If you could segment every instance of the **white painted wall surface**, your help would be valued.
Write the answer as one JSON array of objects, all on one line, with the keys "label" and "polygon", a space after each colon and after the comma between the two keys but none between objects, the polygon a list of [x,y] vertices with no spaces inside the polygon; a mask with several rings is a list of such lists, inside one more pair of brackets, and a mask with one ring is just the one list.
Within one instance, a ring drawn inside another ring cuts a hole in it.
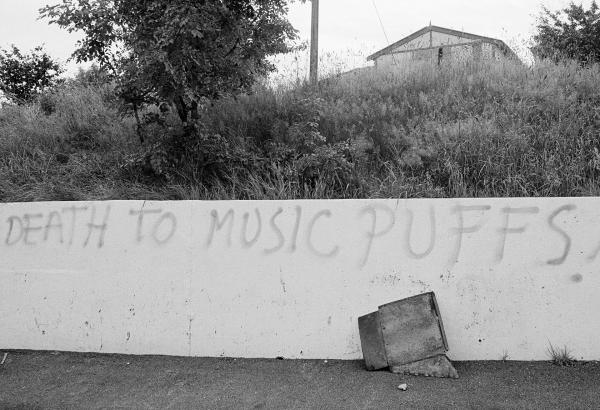
[{"label": "white painted wall surface", "polygon": [[499,359],[506,351],[512,359],[547,359],[548,342],[569,348],[580,359],[600,359],[600,273],[600,198],[529,199],[296,201],[290,202],[118,202],[2,204],[0,210],[0,348],[39,349],[172,355],[360,359],[361,354],[356,317],[374,311],[379,305],[426,291],[436,291],[453,359]]}]

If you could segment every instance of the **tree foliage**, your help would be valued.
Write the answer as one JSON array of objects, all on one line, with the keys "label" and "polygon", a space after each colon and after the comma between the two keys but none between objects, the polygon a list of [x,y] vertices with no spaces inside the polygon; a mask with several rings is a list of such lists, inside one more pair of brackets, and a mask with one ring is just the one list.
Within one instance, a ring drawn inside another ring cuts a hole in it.
[{"label": "tree foliage", "polygon": [[266,59],[270,55],[285,52],[297,34],[286,18],[287,2],[283,0],[64,0],[61,4],[46,7],[40,10],[41,16],[70,31],[81,31],[85,34],[73,56],[78,62],[94,60],[113,74],[118,83],[120,96],[135,109],[146,103],[168,102],[176,107],[178,115],[184,124],[198,117],[198,107],[205,99],[248,89],[257,77],[265,74],[274,68]]},{"label": "tree foliage", "polygon": [[40,45],[28,53],[23,53],[14,45],[8,50],[0,49],[0,90],[6,97],[14,102],[21,103],[29,102],[45,89],[54,85],[59,81],[60,74],[64,71],[60,64],[52,59]]},{"label": "tree foliage", "polygon": [[600,9],[594,0],[587,11],[583,6],[572,3],[566,8],[557,12],[553,12],[544,7],[542,15],[538,18],[537,32],[533,39],[535,43],[531,50],[537,58],[550,58],[556,60],[565,58],[572,59],[585,63],[600,61]]}]

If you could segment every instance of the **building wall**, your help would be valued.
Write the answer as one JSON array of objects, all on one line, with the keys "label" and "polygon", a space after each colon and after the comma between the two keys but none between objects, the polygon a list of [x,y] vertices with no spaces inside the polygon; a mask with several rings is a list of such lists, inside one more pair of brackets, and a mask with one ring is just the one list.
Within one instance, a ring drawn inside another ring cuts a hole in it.
[{"label": "building wall", "polygon": [[501,199],[472,199],[174,202],[116,201],[112,202],[3,204],[0,208],[0,348],[172,355],[360,359],[361,355],[357,318],[388,302],[429,291],[436,292],[453,360],[499,359],[505,352],[514,360],[547,360],[547,345],[567,346],[578,359],[600,360],[600,323],[595,316],[600,309],[600,198],[505,198]]},{"label": "building wall", "polygon": [[436,32],[435,31],[431,33],[431,41],[430,38],[430,33],[427,33],[393,50],[396,51],[402,51],[422,48],[426,48],[432,46],[453,44],[464,43],[473,41],[473,40],[458,36],[449,35],[444,33]]},{"label": "building wall", "polygon": [[384,68],[389,68],[395,66],[403,67],[404,66],[412,61],[412,53],[400,53],[398,54],[387,54],[380,57],[375,60],[376,67],[386,69]]},{"label": "building wall", "polygon": [[502,61],[506,61],[507,57],[501,49],[497,45],[489,43],[483,43],[483,58],[489,60]]},{"label": "building wall", "polygon": [[[459,64],[466,63],[470,61],[505,61],[507,58],[502,50],[497,45],[485,42],[477,41],[470,41],[469,44],[460,45],[456,45],[449,47],[442,46],[443,52],[442,62],[445,64]],[[439,48],[425,48],[427,49],[409,51],[402,53],[384,55],[376,59],[376,66],[382,68],[390,67],[394,66],[399,68],[404,67],[416,61],[420,62],[427,61],[437,64],[438,60]],[[452,43],[453,44],[460,44],[460,42]]]},{"label": "building wall", "polygon": [[449,58],[443,60],[444,64],[461,64],[465,63],[474,59],[474,47],[467,45],[463,46],[458,46],[446,49],[447,50],[443,50],[449,54]]}]

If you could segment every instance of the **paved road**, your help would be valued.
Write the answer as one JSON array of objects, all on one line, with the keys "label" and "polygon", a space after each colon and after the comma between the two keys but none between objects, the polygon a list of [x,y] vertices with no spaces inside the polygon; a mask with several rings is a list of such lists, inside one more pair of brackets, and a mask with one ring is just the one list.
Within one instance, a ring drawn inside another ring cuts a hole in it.
[{"label": "paved road", "polygon": [[[434,379],[395,375],[385,371],[367,372],[360,361],[220,359],[30,352],[9,352],[7,359],[0,367],[0,409],[61,409],[70,408],[93,409],[119,408],[162,409],[212,409],[221,408],[268,409],[307,408],[372,409],[405,408],[409,409],[450,408],[462,409],[471,408],[592,409],[600,407],[600,362],[579,363],[572,367],[559,367],[546,362],[459,362],[454,364],[461,376],[458,380]],[[408,383],[408,391],[402,392],[396,388],[402,382]]]}]

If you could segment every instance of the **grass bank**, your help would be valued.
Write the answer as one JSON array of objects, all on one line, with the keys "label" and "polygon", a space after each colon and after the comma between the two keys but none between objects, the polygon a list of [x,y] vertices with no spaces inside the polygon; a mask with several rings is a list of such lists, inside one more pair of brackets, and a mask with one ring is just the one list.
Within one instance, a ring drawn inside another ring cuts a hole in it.
[{"label": "grass bank", "polygon": [[582,67],[570,62],[560,64],[540,63],[531,68],[518,64],[448,67],[416,66],[405,72],[359,71],[321,81],[318,92],[303,85],[277,88],[256,86],[255,93],[208,102],[202,113],[202,121],[191,135],[180,132],[173,113],[147,112],[147,143],[140,145],[132,118],[120,112],[108,85],[94,85],[71,82],[29,106],[4,106],[0,111],[0,199],[4,201],[113,199],[278,199],[315,198],[575,196],[599,195],[600,169],[600,66]]}]

